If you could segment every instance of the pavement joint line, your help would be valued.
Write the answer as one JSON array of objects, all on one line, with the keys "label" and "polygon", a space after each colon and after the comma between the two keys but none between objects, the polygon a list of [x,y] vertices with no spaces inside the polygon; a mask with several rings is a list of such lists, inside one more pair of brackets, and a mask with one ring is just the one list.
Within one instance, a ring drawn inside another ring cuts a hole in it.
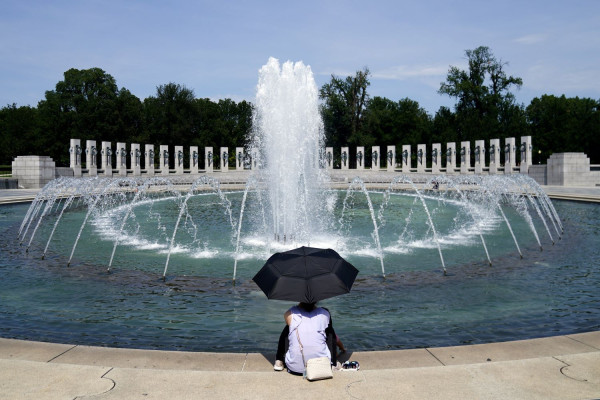
[{"label": "pavement joint line", "polygon": [[[360,375],[361,375],[362,379],[356,380],[348,383],[345,387],[345,391],[347,395],[354,399],[360,400],[364,399],[362,397],[358,397],[354,396],[351,392],[351,386],[355,384],[366,383],[367,380],[365,375],[362,370],[361,372],[360,370]],[[355,371],[358,372],[359,372],[359,371]],[[353,373],[355,372],[350,372]]]},{"label": "pavement joint line", "polygon": [[240,372],[244,372],[246,364],[248,359],[248,354],[250,353],[245,353],[245,356],[244,361],[242,365],[241,370]]},{"label": "pavement joint line", "polygon": [[110,378],[106,377],[107,374],[111,372],[114,368],[115,367],[111,367],[99,378],[101,379],[105,379],[111,382],[112,382],[112,386],[107,390],[103,392],[99,393],[80,395],[76,396],[73,400],[76,400],[88,398],[95,398],[99,396],[102,396],[112,391],[116,386],[116,381]]},{"label": "pavement joint line", "polygon": [[56,359],[60,357],[66,353],[72,350],[77,347],[79,346],[77,345],[73,345],[73,346],[59,354],[55,356],[46,362],[49,363],[50,363]]},{"label": "pavement joint line", "polygon": [[429,348],[425,348],[426,351],[439,362],[442,366],[446,366],[442,361],[431,352]]},{"label": "pavement joint line", "polygon": [[559,369],[560,373],[565,377],[572,380],[585,383],[589,381],[588,380],[584,378],[583,379],[579,379],[571,376],[566,373],[566,369],[572,366],[572,365],[558,358],[560,356],[553,356],[554,359],[564,364],[566,364]]},{"label": "pavement joint line", "polygon": [[599,348],[588,343],[582,342],[582,341],[572,337],[570,335],[566,335],[564,336],[574,341],[582,344],[592,348],[596,350],[600,350],[600,348]]}]

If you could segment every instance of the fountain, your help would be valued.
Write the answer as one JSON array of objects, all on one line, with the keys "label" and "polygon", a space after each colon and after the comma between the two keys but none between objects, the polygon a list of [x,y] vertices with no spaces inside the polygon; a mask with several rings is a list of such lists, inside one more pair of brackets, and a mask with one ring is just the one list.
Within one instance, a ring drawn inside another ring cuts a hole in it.
[{"label": "fountain", "polygon": [[[353,177],[343,186],[330,175],[318,109],[317,89],[309,66],[270,59],[259,73],[253,132],[248,150],[255,167],[243,190],[231,190],[212,175],[150,177],[60,178],[49,183],[30,205],[3,206],[0,222],[4,258],[0,263],[5,278],[0,300],[0,335],[6,337],[128,347],[214,351],[271,351],[280,332],[281,314],[290,304],[266,300],[250,279],[271,253],[303,245],[334,248],[361,270],[351,293],[324,302],[336,315],[336,329],[356,351],[479,343],[586,331],[600,328],[598,273],[598,206],[558,202],[557,209],[539,186],[527,176],[440,175],[396,174],[385,171]],[[395,153],[376,151],[371,158],[395,158]],[[222,155],[221,168],[228,169],[226,154]]]}]

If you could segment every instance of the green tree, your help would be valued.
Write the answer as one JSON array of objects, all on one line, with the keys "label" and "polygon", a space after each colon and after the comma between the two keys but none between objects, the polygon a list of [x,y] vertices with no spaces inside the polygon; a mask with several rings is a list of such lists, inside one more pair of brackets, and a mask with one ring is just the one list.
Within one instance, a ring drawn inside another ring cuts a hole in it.
[{"label": "green tree", "polygon": [[21,155],[48,155],[45,151],[40,140],[43,135],[40,135],[39,128],[38,109],[27,106],[17,107],[15,103],[0,110],[0,164],[9,166],[15,157]]},{"label": "green tree", "polygon": [[383,146],[409,144],[413,146],[422,143],[430,143],[430,135],[432,124],[431,118],[427,112],[419,106],[418,102],[407,98],[395,102],[389,99],[380,97],[375,97],[369,100],[364,116],[363,139],[364,137],[363,145],[368,146],[378,144]]},{"label": "green tree", "polygon": [[516,106],[514,96],[509,90],[514,86],[518,88],[522,85],[522,78],[508,76],[504,70],[506,63],[496,59],[488,47],[481,46],[473,50],[465,50],[468,61],[468,71],[462,70],[455,66],[451,66],[447,75],[446,82],[442,83],[438,92],[456,98],[455,110],[456,114],[457,141],[482,139],[501,138],[515,135],[515,129],[522,132],[525,128],[522,107]]},{"label": "green tree", "polygon": [[540,162],[544,163],[553,152],[585,152],[590,158],[591,163],[600,163],[600,101],[588,98],[568,98],[564,96],[544,95],[539,98],[534,98],[526,109],[527,119],[530,127],[533,143],[541,154],[534,150],[534,157],[538,157]]},{"label": "green tree", "polygon": [[[181,85],[173,83],[158,86],[156,95],[149,97],[144,100],[144,108],[146,136],[150,143],[160,144],[169,146],[169,152],[173,154],[174,146],[179,145],[185,145],[192,142],[194,138],[198,136],[198,127],[199,113],[196,104],[193,91]],[[175,158],[171,157],[172,164]]]},{"label": "green tree", "polygon": [[58,82],[54,90],[45,92],[45,99],[39,102],[38,107],[40,118],[40,128],[43,133],[41,140],[41,145],[48,155],[52,157],[58,165],[67,165],[69,156],[64,149],[70,138],[78,138],[82,140],[93,140],[120,141],[125,139],[123,135],[135,135],[141,133],[141,102],[126,89],[119,90],[113,77],[98,67],[84,70],[70,69],[64,73],[64,80]]},{"label": "green tree", "polygon": [[369,79],[370,71],[366,67],[361,71],[357,71],[355,76],[349,76],[344,79],[339,78],[333,75],[330,82],[322,86],[320,90],[320,97],[324,102],[321,109],[325,130],[326,142],[331,145],[337,147],[344,145],[359,145],[365,142],[364,132],[362,130],[364,113],[369,99],[367,89],[370,84]]}]

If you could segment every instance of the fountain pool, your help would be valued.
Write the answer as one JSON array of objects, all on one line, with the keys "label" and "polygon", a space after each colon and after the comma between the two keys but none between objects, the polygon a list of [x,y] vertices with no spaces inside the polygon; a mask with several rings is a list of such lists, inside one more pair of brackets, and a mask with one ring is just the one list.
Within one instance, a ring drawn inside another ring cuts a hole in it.
[{"label": "fountain pool", "polygon": [[[170,244],[171,233],[182,197],[167,195],[139,201],[122,231],[119,224],[127,211],[122,202],[108,202],[85,226],[70,266],[67,266],[74,241],[89,208],[82,199],[72,201],[72,210],[64,213],[43,260],[41,255],[67,197],[52,207],[27,251],[29,233],[21,246],[16,238],[28,205],[8,205],[0,208],[3,288],[0,292],[0,335],[4,337],[105,346],[208,351],[272,351],[282,325],[282,314],[291,304],[268,300],[250,279],[272,252],[285,246],[251,232],[252,219],[242,231],[238,256],[235,251],[237,221],[230,222],[222,200],[227,199],[232,215],[239,215],[244,192],[224,192],[221,196],[207,192],[192,196],[188,208],[194,219],[182,222],[172,252],[166,283],[161,279]],[[526,220],[515,209],[503,206],[524,255],[522,259],[506,227],[495,212],[486,219],[484,210],[473,211],[485,221],[471,230],[472,217],[460,206],[455,194],[443,201],[423,191],[435,220],[447,272],[444,276],[439,255],[417,197],[409,192],[368,192],[377,215],[383,207],[378,223],[386,275],[382,275],[380,261],[373,244],[373,227],[366,197],[361,191],[331,191],[335,220],[342,221],[329,237],[315,238],[317,244],[336,246],[361,271],[351,293],[322,302],[333,311],[337,331],[351,350],[377,350],[482,343],[582,332],[600,329],[600,273],[600,209],[597,205],[559,201],[554,203],[566,232],[553,246],[540,218],[533,221],[544,248],[542,252]],[[106,271],[116,237],[119,241],[110,275]],[[489,266],[478,232],[483,232],[493,266]],[[238,257],[236,285],[231,282],[234,258]]]},{"label": "fountain pool", "polygon": [[318,109],[318,91],[309,68],[301,63],[283,63],[271,58],[259,73],[253,135],[248,149],[257,168],[241,190],[231,191],[211,176],[177,177],[56,179],[47,185],[31,205],[11,205],[0,207],[0,232],[2,287],[0,291],[0,336],[24,339],[104,346],[238,352],[274,351],[289,302],[268,301],[251,279],[273,252],[303,245],[334,248],[360,271],[351,293],[322,302],[333,312],[336,330],[350,350],[379,350],[491,342],[589,331],[600,329],[600,234],[600,208],[595,205],[561,202],[553,204],[534,181],[525,176],[406,176],[389,173],[362,175],[335,191],[323,164],[323,131]]}]

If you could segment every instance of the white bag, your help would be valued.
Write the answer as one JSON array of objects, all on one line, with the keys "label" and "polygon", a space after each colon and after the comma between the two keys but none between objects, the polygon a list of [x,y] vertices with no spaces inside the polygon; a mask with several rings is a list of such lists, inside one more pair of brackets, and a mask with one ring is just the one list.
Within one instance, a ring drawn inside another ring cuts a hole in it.
[{"label": "white bag", "polygon": [[306,364],[306,380],[313,381],[333,378],[333,374],[330,361],[328,357],[319,357],[317,358],[313,358],[308,360]]}]

